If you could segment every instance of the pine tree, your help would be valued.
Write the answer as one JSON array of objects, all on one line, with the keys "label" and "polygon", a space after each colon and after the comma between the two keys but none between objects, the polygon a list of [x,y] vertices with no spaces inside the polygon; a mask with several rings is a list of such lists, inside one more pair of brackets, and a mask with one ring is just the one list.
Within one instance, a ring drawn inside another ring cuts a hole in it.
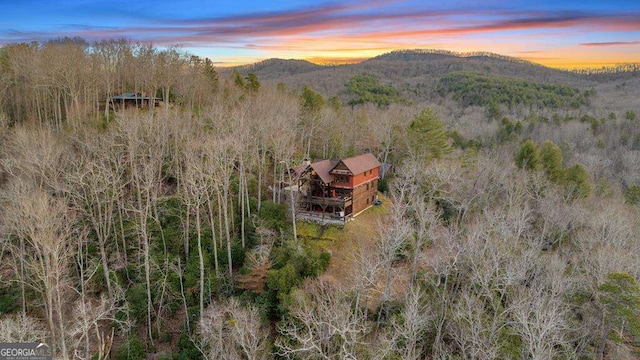
[{"label": "pine tree", "polygon": [[518,167],[522,169],[533,170],[537,170],[540,165],[540,155],[536,144],[531,139],[527,139],[522,142],[520,147],[517,152],[515,158],[515,162]]},{"label": "pine tree", "polygon": [[591,186],[588,175],[584,169],[581,164],[575,164],[564,171],[563,181],[564,183],[566,196],[570,199],[585,198],[589,196],[591,192]]},{"label": "pine tree", "polygon": [[426,108],[421,113],[417,115],[409,126],[408,131],[408,137],[410,150],[417,154],[423,155],[428,158],[437,158],[451,151],[451,149],[448,143],[444,124],[438,120],[434,111],[430,108]]},{"label": "pine tree", "polygon": [[541,144],[539,153],[542,167],[545,171],[548,178],[552,182],[557,183],[562,180],[563,165],[562,150],[551,141],[547,140]]}]

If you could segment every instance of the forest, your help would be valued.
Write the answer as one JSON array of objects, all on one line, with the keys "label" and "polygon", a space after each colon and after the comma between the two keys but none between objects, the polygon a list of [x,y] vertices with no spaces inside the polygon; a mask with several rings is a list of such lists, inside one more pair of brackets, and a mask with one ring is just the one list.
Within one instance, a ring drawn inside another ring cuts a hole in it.
[{"label": "forest", "polygon": [[[44,341],[52,345],[55,359],[630,359],[640,357],[640,172],[640,104],[637,97],[640,79],[634,72],[597,78],[513,62],[497,73],[502,57],[441,59],[447,54],[404,53],[397,59],[327,68],[277,60],[221,71],[212,62],[173,48],[163,49],[119,39],[96,42],[64,38],[42,43],[5,45],[0,55],[0,342]],[[396,169],[378,183],[382,204],[341,227],[292,221],[290,207],[273,191],[303,158],[339,158],[369,152]],[[107,105],[108,97],[131,91],[160,98],[158,107],[115,109]],[[295,74],[285,79],[260,74]]]}]

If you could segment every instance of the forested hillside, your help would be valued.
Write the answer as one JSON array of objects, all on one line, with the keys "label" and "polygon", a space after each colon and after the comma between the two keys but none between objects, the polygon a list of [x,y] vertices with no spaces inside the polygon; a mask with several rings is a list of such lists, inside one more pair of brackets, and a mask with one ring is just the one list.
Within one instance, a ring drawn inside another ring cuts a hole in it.
[{"label": "forested hillside", "polygon": [[[356,65],[329,67],[280,60],[218,72],[209,61],[182,52],[118,40],[89,44],[79,39],[62,39],[43,44],[7,45],[0,52],[0,342],[46,341],[53,345],[56,358],[131,359],[630,359],[640,357],[640,172],[640,110],[637,95],[640,79],[631,73],[609,79],[555,70],[492,55],[458,56],[436,53],[394,53]],[[384,204],[341,228],[299,222],[294,233],[290,207],[273,191],[304,158],[340,158],[371,151],[381,162],[393,164],[395,172],[379,182]],[[136,91],[163,99],[158,107],[112,110],[104,104],[109,95]]]}]

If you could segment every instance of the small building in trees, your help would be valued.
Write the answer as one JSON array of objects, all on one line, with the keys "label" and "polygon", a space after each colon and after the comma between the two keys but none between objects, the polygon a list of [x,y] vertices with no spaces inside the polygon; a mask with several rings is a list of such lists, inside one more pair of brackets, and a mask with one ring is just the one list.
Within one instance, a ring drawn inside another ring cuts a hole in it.
[{"label": "small building in trees", "polygon": [[127,92],[114,96],[110,96],[108,100],[108,104],[109,108],[115,111],[133,107],[138,108],[149,108],[158,106],[161,99],[157,97],[146,96],[146,95],[142,93]]},{"label": "small building in trees", "polygon": [[320,160],[312,162],[308,161],[297,167],[292,169],[298,181],[297,185],[297,217],[329,223],[343,223],[356,216],[368,208],[374,205],[377,199],[377,189],[381,164],[374,155],[367,153],[358,156],[337,160]]}]

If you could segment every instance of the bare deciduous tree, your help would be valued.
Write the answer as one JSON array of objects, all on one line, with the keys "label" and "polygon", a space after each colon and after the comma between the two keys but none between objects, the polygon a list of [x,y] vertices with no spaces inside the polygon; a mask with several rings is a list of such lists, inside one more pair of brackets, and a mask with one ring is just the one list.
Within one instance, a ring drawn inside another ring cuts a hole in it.
[{"label": "bare deciduous tree", "polygon": [[57,348],[56,352],[65,359],[68,355],[65,312],[66,295],[70,290],[70,265],[74,254],[73,237],[73,216],[66,205],[66,199],[53,197],[40,189],[14,182],[9,193],[9,202],[4,212],[5,225],[9,234],[16,238],[17,242],[11,244],[16,264],[22,264],[16,267],[16,273],[20,282],[32,289],[41,297],[49,330]]},{"label": "bare deciduous tree", "polygon": [[25,342],[41,342],[45,340],[47,333],[44,326],[38,319],[21,314],[16,315],[6,315],[0,316],[0,342],[6,343]]},{"label": "bare deciduous tree", "polygon": [[240,359],[268,359],[273,358],[268,350],[268,328],[263,324],[257,309],[251,306],[243,306],[235,297],[223,301],[212,303],[201,316],[198,326],[199,341],[198,346],[203,355],[208,359],[227,359],[231,360]]},{"label": "bare deciduous tree", "polygon": [[365,337],[369,330],[369,326],[363,318],[354,313],[351,302],[345,294],[329,283],[322,280],[313,280],[306,282],[302,289],[296,290],[293,295],[293,304],[290,310],[290,317],[277,328],[281,336],[276,340],[277,354],[287,359],[355,359],[361,357],[359,353],[365,344]]}]

